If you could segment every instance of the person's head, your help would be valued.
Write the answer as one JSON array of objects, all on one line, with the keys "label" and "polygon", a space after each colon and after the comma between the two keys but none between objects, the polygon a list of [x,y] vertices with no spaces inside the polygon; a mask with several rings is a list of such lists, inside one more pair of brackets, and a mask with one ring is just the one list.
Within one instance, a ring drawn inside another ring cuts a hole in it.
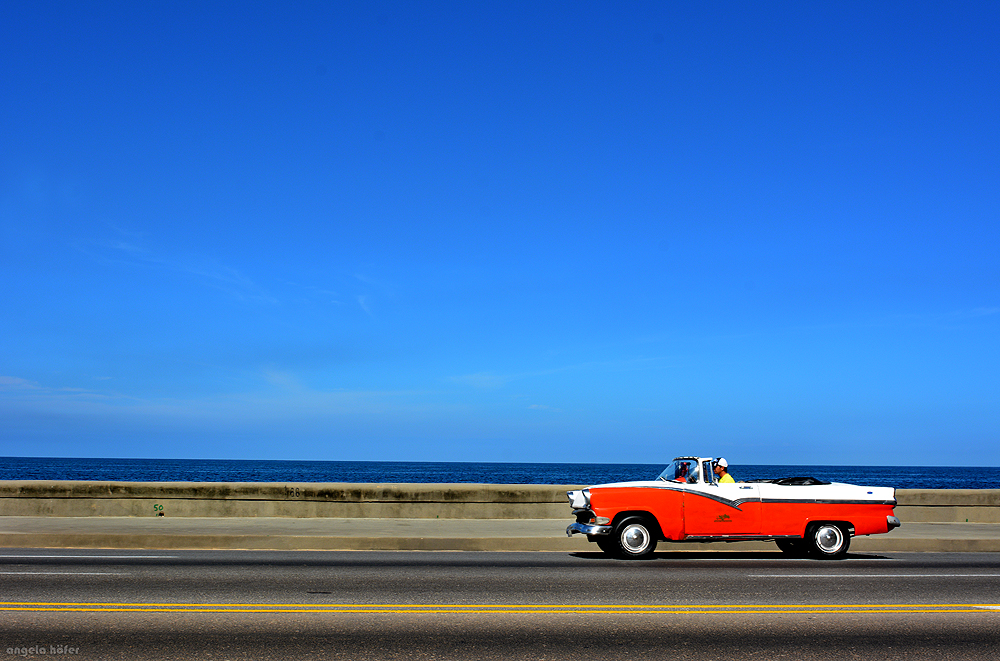
[{"label": "person's head", "polygon": [[718,475],[722,475],[726,473],[728,468],[728,463],[725,458],[719,457],[714,463],[714,472]]}]

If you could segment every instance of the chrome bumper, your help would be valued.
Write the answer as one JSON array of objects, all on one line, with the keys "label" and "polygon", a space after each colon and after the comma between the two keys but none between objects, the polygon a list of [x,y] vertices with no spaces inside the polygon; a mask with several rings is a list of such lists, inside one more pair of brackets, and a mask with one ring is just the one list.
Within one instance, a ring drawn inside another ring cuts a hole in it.
[{"label": "chrome bumper", "polygon": [[887,516],[888,530],[890,531],[893,529],[901,526],[900,520],[895,516],[889,515]]},{"label": "chrome bumper", "polygon": [[567,537],[570,537],[574,534],[597,535],[607,535],[611,533],[612,527],[605,525],[600,525],[577,523],[573,523],[568,526],[566,530]]}]

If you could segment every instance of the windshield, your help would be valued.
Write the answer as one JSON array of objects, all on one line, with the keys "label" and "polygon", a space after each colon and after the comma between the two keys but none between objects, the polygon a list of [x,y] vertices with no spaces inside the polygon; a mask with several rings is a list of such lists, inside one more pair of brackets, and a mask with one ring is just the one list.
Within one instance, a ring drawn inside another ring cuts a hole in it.
[{"label": "windshield", "polygon": [[672,481],[684,483],[695,483],[699,481],[699,476],[698,461],[694,459],[677,459],[664,469],[658,479],[666,481]]}]

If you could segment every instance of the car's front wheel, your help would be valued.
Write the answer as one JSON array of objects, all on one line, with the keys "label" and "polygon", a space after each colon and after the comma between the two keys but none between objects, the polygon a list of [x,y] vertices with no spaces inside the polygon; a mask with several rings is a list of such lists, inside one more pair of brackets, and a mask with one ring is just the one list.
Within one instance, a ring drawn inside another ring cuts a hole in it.
[{"label": "car's front wheel", "polygon": [[644,559],[650,557],[655,550],[657,543],[653,525],[645,517],[633,517],[624,520],[615,526],[613,534],[613,547],[615,554],[622,558],[629,559]]},{"label": "car's front wheel", "polygon": [[850,535],[840,526],[830,523],[817,525],[811,529],[805,540],[812,555],[823,558],[832,559],[840,558],[847,554],[850,544]]}]

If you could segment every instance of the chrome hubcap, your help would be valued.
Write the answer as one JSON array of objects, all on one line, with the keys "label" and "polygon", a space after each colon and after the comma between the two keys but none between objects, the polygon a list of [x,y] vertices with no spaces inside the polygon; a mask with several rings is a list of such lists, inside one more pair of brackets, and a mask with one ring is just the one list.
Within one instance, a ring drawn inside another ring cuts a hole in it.
[{"label": "chrome hubcap", "polygon": [[843,543],[843,534],[841,530],[835,526],[822,526],[816,533],[816,542],[819,549],[825,553],[835,553],[840,549]]},{"label": "chrome hubcap", "polygon": [[625,528],[621,535],[622,544],[630,553],[641,553],[649,546],[649,535],[645,527],[639,524],[631,524]]}]

